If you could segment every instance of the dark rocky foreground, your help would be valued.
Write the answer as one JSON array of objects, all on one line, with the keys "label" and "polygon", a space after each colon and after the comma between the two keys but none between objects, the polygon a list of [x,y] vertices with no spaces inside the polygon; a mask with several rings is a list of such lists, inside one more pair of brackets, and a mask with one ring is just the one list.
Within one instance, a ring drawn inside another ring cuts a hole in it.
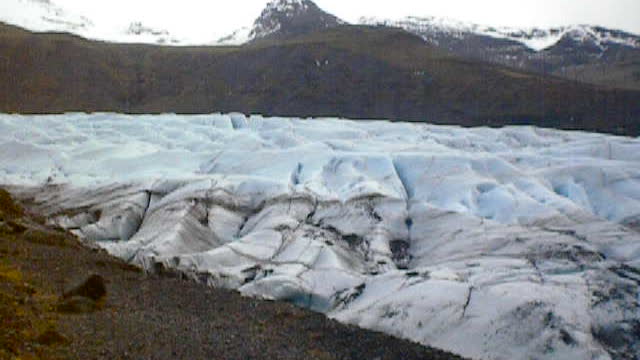
[{"label": "dark rocky foreground", "polygon": [[[0,315],[3,321],[0,336],[0,359],[292,359],[462,359],[457,356],[385,335],[340,324],[321,315],[297,308],[289,304],[244,298],[234,292],[212,288],[176,278],[146,274],[101,251],[84,247],[70,234],[44,226],[38,218],[16,206],[6,192],[0,189]],[[87,278],[94,273],[105,279],[107,291],[106,300],[97,301],[94,307],[69,307],[62,294],[70,294],[69,288]]]}]

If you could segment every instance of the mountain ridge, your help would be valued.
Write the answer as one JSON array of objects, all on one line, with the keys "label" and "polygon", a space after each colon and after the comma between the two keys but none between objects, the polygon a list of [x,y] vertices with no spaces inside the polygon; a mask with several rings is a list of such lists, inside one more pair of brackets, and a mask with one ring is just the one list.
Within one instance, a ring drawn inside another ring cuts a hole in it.
[{"label": "mountain ridge", "polygon": [[[409,16],[399,19],[388,19],[377,17],[361,17],[354,25],[382,25],[397,26],[414,33],[419,33],[419,27],[427,27],[440,32],[448,31],[459,34],[472,33],[519,42],[533,50],[539,51],[556,43],[565,35],[577,31],[600,40],[640,48],[640,35],[622,30],[609,28],[595,24],[578,24],[544,28],[540,27],[504,27],[479,24],[441,17],[427,16]],[[272,0],[266,4],[259,17],[254,20],[253,27],[245,26],[231,32],[229,34],[249,31],[249,36],[237,37],[233,44],[228,41],[231,36],[225,36],[217,40],[213,39],[205,42],[196,42],[175,38],[170,42],[151,38],[141,40],[145,43],[184,45],[204,45],[227,44],[239,45],[248,41],[266,36],[278,30],[281,25],[279,21],[269,24],[270,20],[281,20],[288,18],[293,18],[310,11],[324,18],[326,27],[334,25],[343,25],[348,23],[321,9],[312,0]],[[0,14],[0,21],[32,31],[61,31],[73,33],[90,39],[106,40],[78,30],[95,27],[95,22],[84,16],[70,12],[48,0],[6,0],[5,6],[14,8],[22,6],[27,14],[29,8],[40,7],[41,12],[31,15],[34,19],[39,18],[43,24],[23,23],[30,15],[26,14],[21,17]],[[137,20],[132,22],[121,32],[139,34],[141,33],[129,30],[136,27],[150,30],[141,32],[165,37],[171,33],[166,30],[146,25],[145,21]],[[122,39],[114,42],[124,42],[131,39]]]},{"label": "mountain ridge", "polygon": [[[581,55],[566,59],[565,52],[571,50],[571,42],[537,54],[529,48],[530,62],[542,71],[503,64],[475,52],[495,46],[498,55],[508,55],[514,41],[474,35],[473,42],[450,42],[454,49],[426,41],[425,37],[399,28],[380,26],[348,25],[322,11],[309,0],[276,0],[265,10],[257,23],[262,24],[260,38],[239,47],[169,47],[97,42],[63,34],[36,34],[10,26],[0,26],[0,49],[5,56],[0,63],[0,74],[5,90],[0,98],[0,111],[33,113],[79,111],[208,113],[218,111],[288,116],[341,117],[360,119],[389,119],[469,126],[523,124],[634,135],[640,134],[640,92],[582,84],[569,76],[557,73],[565,61],[581,60]],[[137,23],[134,29],[142,34],[164,33]],[[302,21],[309,17],[317,19],[310,24]],[[626,72],[618,74],[626,79]]]},{"label": "mountain ridge", "polygon": [[474,126],[499,126],[511,124],[532,124],[540,126],[608,132],[635,136],[640,134],[640,91],[608,89],[453,56],[425,43],[423,39],[400,29],[344,25],[280,41],[260,41],[241,47],[170,47],[101,43],[63,34],[37,34],[7,26],[0,26],[0,50],[5,56],[5,61],[0,61],[0,78],[6,91],[0,92],[0,111],[25,113],[96,112],[157,113],[161,112],[192,113],[228,112],[259,113],[272,116],[337,117],[360,119],[388,119]]},{"label": "mountain ridge", "polygon": [[337,26],[345,23],[345,22],[319,8],[312,0],[271,0],[266,6],[259,17],[255,21],[249,36],[250,41],[260,40],[266,38],[284,38],[304,34],[323,29]]},{"label": "mountain ridge", "polygon": [[[361,18],[357,24],[398,27],[421,37],[429,44],[457,56],[497,64],[546,76],[550,74],[572,80],[614,88],[640,90],[640,36],[627,32],[594,25],[574,25],[551,28],[512,28],[481,25],[444,18],[411,16],[396,20]],[[6,10],[4,17],[0,15],[1,20],[38,31],[61,31],[73,33],[86,38],[123,43],[135,43],[180,46],[239,46],[261,41],[280,41],[337,26],[346,26],[346,22],[323,10],[310,0],[271,0],[251,25],[238,28],[233,32],[216,40],[206,38],[202,33],[187,35],[180,37],[161,27],[150,26],[143,21],[135,20],[119,28],[106,28],[96,25],[89,19],[69,13],[49,1],[23,0],[7,0],[0,7],[9,5],[25,7],[24,16],[11,18]]]},{"label": "mountain ridge", "polygon": [[640,36],[619,30],[590,25],[575,25],[546,29],[532,28],[527,30],[512,28],[497,28],[441,18],[427,17],[408,17],[400,20],[391,20],[362,18],[361,23],[370,25],[398,27],[421,37],[427,42],[458,56],[504,65],[514,68],[546,75],[550,74],[574,80],[612,87],[632,89],[636,90],[640,89]]},{"label": "mountain ridge", "polygon": [[427,17],[409,16],[397,20],[371,17],[361,17],[357,23],[365,25],[385,25],[403,28],[413,33],[422,33],[428,43],[433,41],[427,36],[429,31],[436,33],[449,33],[459,36],[470,34],[490,36],[495,38],[516,41],[535,51],[541,51],[555,45],[565,37],[570,37],[574,39],[583,41],[592,40],[600,46],[607,42],[619,44],[635,48],[640,48],[640,35],[633,34],[622,30],[610,29],[598,25],[580,24],[544,28],[536,27],[499,27],[460,21],[454,19],[428,16]]}]

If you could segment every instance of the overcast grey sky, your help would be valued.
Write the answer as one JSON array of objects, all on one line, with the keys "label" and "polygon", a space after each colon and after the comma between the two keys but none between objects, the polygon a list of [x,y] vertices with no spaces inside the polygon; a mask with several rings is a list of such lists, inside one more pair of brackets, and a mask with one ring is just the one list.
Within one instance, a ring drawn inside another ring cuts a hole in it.
[{"label": "overcast grey sky", "polygon": [[[361,16],[373,16],[389,18],[396,18],[409,15],[420,16],[440,16],[487,25],[528,27],[537,26],[549,26],[573,24],[595,24],[640,33],[640,0],[530,0],[526,1],[506,0],[316,0],[318,6],[347,21],[355,21]],[[53,0],[51,1],[67,9],[86,14],[93,18],[116,22],[142,21],[151,25],[163,27],[175,32],[199,30],[214,35],[224,35],[237,28],[251,24],[260,12],[268,0],[173,0],[169,1],[149,0]]]}]

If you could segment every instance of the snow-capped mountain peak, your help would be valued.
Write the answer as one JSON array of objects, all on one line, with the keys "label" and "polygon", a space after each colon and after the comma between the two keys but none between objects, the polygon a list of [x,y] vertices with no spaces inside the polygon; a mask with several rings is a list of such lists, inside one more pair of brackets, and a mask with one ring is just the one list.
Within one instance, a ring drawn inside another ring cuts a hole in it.
[{"label": "snow-capped mountain peak", "polygon": [[[500,27],[482,25],[445,18],[412,16],[395,20],[374,18],[359,18],[359,24],[365,25],[397,27],[419,36],[432,46],[460,57],[498,64],[541,74],[551,74],[577,81],[582,81],[600,85],[636,89],[640,88],[639,68],[635,65],[640,54],[640,35],[593,25],[572,25],[547,28],[534,27],[528,28]],[[609,71],[601,71],[604,67]]]},{"label": "snow-capped mountain peak", "polygon": [[562,40],[571,40],[580,43],[590,43],[603,49],[609,44],[616,44],[636,48],[640,48],[640,37],[621,31],[608,29],[596,26],[581,24],[583,25],[574,25],[545,29],[534,28],[528,29],[520,29],[500,28],[495,31],[485,31],[484,34],[489,36],[502,37],[520,42],[532,49],[537,51],[546,49],[557,44]]},{"label": "snow-capped mountain peak", "polygon": [[236,30],[232,33],[220,39],[215,43],[218,45],[239,45],[248,42],[269,37],[288,37],[337,26],[345,23],[344,21],[322,10],[312,0],[272,0],[265,7],[258,18],[254,22],[252,27],[244,27]]},{"label": "snow-capped mountain peak", "polygon": [[2,0],[0,3],[0,21],[10,24],[23,27],[33,31],[59,31],[75,33],[89,30],[94,27],[93,22],[85,17],[68,11],[54,4],[48,0]]},{"label": "snow-capped mountain peak", "polygon": [[315,30],[336,26],[344,22],[332,15],[327,13],[321,9],[311,0],[273,0],[267,4],[265,8],[255,22],[249,36],[252,40],[264,38],[270,35],[277,33],[284,35],[289,35],[308,32]]},{"label": "snow-capped mountain peak", "polygon": [[163,35],[167,35],[170,33],[166,30],[162,29],[156,29],[144,26],[141,22],[135,22],[131,23],[127,31],[128,34],[136,35],[147,34],[157,35],[158,36]]},{"label": "snow-capped mountain peak", "polygon": [[634,48],[640,48],[640,36],[635,35],[621,31],[608,29],[598,26],[582,25],[578,25],[565,28],[565,36],[569,37],[575,41],[591,41],[601,46],[603,46],[609,43],[613,43]]},{"label": "snow-capped mountain peak", "polygon": [[214,42],[212,45],[242,45],[250,40],[250,36],[252,32],[252,29],[249,25],[244,27],[240,28]]},{"label": "snow-capped mountain peak", "polygon": [[180,40],[172,36],[168,30],[164,29],[154,28],[146,25],[139,21],[136,21],[129,24],[129,27],[124,31],[124,35],[133,39],[137,42],[163,44],[179,44]]},{"label": "snow-capped mountain peak", "polygon": [[265,12],[281,12],[291,14],[301,10],[306,10],[309,6],[310,1],[306,0],[273,0],[267,4],[266,9],[265,7]]},{"label": "snow-capped mountain peak", "polygon": [[536,27],[530,28],[497,27],[466,22],[451,19],[428,16],[424,17],[409,16],[398,20],[385,19],[366,17],[360,18],[359,23],[366,25],[379,25],[399,27],[421,36],[428,42],[437,43],[437,37],[451,36],[459,39],[475,35],[486,36],[519,42],[528,48],[537,51],[548,49],[564,39],[569,39],[581,43],[590,42],[602,49],[609,43],[632,47],[640,49],[640,37],[623,31],[607,29],[602,27],[589,25],[571,25],[545,29]]},{"label": "snow-capped mountain peak", "polygon": [[84,15],[77,14],[62,7],[49,0],[1,0],[0,5],[0,21],[13,25],[22,27],[32,31],[41,32],[51,31],[72,33],[86,38],[118,42],[162,44],[171,44],[176,45],[185,42],[171,35],[168,30],[151,27],[139,21],[135,21],[128,24],[111,24],[95,23]]}]

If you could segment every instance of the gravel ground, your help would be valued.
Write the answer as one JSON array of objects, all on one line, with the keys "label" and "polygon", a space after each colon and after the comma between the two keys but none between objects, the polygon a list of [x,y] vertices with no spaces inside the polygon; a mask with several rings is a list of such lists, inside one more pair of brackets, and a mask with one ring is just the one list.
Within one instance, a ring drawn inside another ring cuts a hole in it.
[{"label": "gravel ground", "polygon": [[[75,314],[57,313],[51,306],[35,317],[45,317],[47,311],[52,312],[57,330],[66,340],[49,352],[39,351],[47,356],[69,359],[317,359],[325,360],[334,359],[462,359],[457,356],[386,335],[341,324],[326,317],[285,303],[256,300],[243,297],[236,292],[218,289],[173,277],[146,274],[101,251],[85,247],[69,234],[43,226],[37,222],[33,213],[15,221],[26,227],[13,234],[11,229],[0,233],[0,260],[19,270],[36,294],[52,294],[41,299],[57,299],[66,290],[93,274],[101,275],[106,280],[107,296],[105,306],[96,312]],[[7,224],[7,215],[3,221],[0,207],[0,225]],[[7,280],[0,276],[0,285],[8,285]],[[18,358],[18,353],[8,358]]]}]

